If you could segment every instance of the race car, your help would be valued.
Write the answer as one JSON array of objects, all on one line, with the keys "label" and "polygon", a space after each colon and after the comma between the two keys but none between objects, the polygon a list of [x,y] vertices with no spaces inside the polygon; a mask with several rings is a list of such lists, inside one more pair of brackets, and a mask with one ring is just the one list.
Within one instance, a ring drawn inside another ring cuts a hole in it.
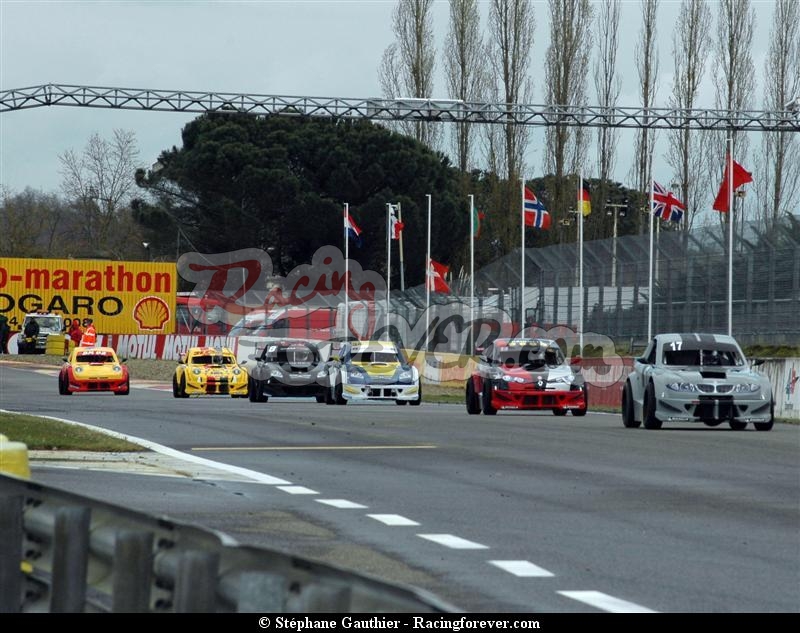
[{"label": "race car", "polygon": [[388,341],[356,341],[343,343],[339,351],[328,364],[328,372],[329,388],[326,392],[325,403],[345,405],[349,400],[373,400],[394,401],[399,405],[411,404],[415,406],[421,404],[422,396],[419,372],[416,368],[409,364],[395,344]]},{"label": "race car", "polygon": [[70,395],[76,392],[111,392],[117,395],[128,395],[130,391],[130,385],[128,368],[120,362],[113,348],[107,347],[76,347],[71,352],[60,369],[58,379],[59,395]]},{"label": "race car", "polygon": [[[500,409],[550,410],[555,416],[563,416],[570,410],[574,416],[585,416],[588,405],[588,393],[582,374],[573,370],[573,365],[568,363],[556,341],[548,339],[532,338],[509,339],[502,338],[494,341],[481,354],[476,368],[466,382],[465,390],[466,408],[469,414],[495,415]],[[580,359],[576,357],[573,361],[576,365]]]},{"label": "race car", "polygon": [[731,336],[716,334],[688,334],[667,333],[656,335],[649,344],[642,357],[635,359],[633,370],[626,379],[622,393],[622,421],[626,428],[637,428],[643,423],[646,429],[661,429],[663,422],[702,422],[708,426],[716,426],[726,421],[733,430],[743,430],[749,421],[760,431],[771,431],[774,419],[774,404],[771,385],[768,378],[754,369],[761,361],[750,364],[735,339]]},{"label": "race car", "polygon": [[328,391],[328,375],[319,344],[304,340],[288,339],[267,341],[254,366],[246,366],[249,375],[248,386],[248,394],[251,402],[267,402],[270,397],[297,396],[314,396],[318,402],[323,402]]},{"label": "race car", "polygon": [[244,398],[248,396],[248,384],[247,373],[238,363],[234,354],[228,348],[198,347],[193,347],[181,358],[173,377],[173,397],[178,398],[186,398],[192,395],[227,395]]}]

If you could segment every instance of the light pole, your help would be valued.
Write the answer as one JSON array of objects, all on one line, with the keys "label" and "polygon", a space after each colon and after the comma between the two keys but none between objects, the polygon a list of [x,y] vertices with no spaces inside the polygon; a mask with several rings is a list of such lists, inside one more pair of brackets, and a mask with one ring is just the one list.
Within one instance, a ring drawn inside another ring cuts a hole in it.
[{"label": "light pole", "polygon": [[618,223],[618,216],[625,217],[627,213],[628,201],[626,198],[623,203],[613,203],[609,200],[606,201],[606,215],[613,215],[613,230],[612,253],[612,257],[611,286],[615,288],[616,284],[617,252]]},{"label": "light pole", "polygon": [[152,261],[150,253],[150,242],[142,242],[142,245],[146,252],[148,261]]}]

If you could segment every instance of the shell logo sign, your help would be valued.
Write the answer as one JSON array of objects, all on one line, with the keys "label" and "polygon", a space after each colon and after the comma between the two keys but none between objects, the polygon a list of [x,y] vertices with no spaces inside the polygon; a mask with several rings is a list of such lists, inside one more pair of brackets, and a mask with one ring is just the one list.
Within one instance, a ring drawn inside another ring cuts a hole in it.
[{"label": "shell logo sign", "polygon": [[0,258],[0,313],[7,317],[12,330],[19,330],[27,313],[41,311],[63,314],[68,327],[74,319],[83,325],[88,318],[92,318],[99,334],[170,334],[175,332],[175,313],[177,282],[177,269],[174,263],[96,260],[44,259]]},{"label": "shell logo sign", "polygon": [[161,298],[154,296],[148,296],[138,301],[133,311],[133,316],[141,329],[151,331],[162,331],[165,324],[170,318],[170,311],[168,306]]}]

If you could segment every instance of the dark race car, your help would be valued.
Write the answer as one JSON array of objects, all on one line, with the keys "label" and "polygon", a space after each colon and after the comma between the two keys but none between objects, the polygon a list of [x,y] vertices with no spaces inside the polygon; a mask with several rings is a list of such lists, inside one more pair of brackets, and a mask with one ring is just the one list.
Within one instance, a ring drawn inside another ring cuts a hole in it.
[{"label": "dark race car", "polygon": [[302,340],[276,340],[267,342],[260,355],[256,357],[256,364],[248,369],[248,394],[251,402],[267,402],[269,397],[300,396],[315,397],[318,402],[323,402],[328,386],[327,373],[320,346],[313,342]]},{"label": "dark race car", "polygon": [[[467,380],[465,389],[467,413],[493,415],[500,409],[549,410],[555,415],[562,416],[569,410],[576,416],[583,416],[587,413],[588,396],[584,378],[567,363],[561,350],[555,341],[547,339],[498,339],[481,354],[477,367]],[[574,363],[580,359],[572,359]]]}]

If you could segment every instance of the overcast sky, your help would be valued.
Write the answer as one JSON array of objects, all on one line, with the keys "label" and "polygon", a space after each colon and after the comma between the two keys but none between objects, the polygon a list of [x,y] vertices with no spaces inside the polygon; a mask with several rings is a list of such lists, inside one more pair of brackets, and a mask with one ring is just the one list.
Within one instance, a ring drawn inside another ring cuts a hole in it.
[{"label": "overcast sky", "polygon": [[[0,0],[0,90],[54,83],[114,87],[236,92],[264,94],[362,98],[381,95],[377,69],[386,46],[394,39],[390,23],[396,0],[190,1],[149,1],[109,0],[60,2]],[[153,164],[162,150],[181,144],[180,128],[197,115],[83,108],[47,107],[0,114],[0,186],[14,193],[27,187],[59,193],[61,181],[59,155],[69,149],[82,150],[92,132],[110,140],[115,128],[136,132],[142,167]],[[641,27],[640,1],[623,2],[619,59],[624,83],[618,106],[638,106],[638,83],[633,59],[635,42]],[[660,85],[657,105],[666,105],[672,72],[671,37],[680,2],[662,0],[659,12]],[[549,41],[547,2],[535,1],[536,27],[533,57],[535,104],[544,101],[542,61]],[[758,77],[762,75],[774,5],[771,0],[752,2],[758,18],[753,59]],[[616,178],[627,186],[633,132],[622,132]],[[437,0],[433,11],[437,51],[441,51],[448,26],[448,1]],[[543,151],[535,151],[542,133],[538,128],[529,147],[527,177],[540,176]],[[438,55],[434,97],[446,97],[442,55]],[[713,92],[705,90],[703,107],[713,107]],[[488,0],[480,3],[482,24],[485,30]],[[666,172],[666,163],[657,156],[656,172]],[[665,134],[661,133],[659,155],[665,151]],[[591,79],[587,88],[593,105],[594,85]],[[716,2],[711,5],[716,25]],[[660,176],[666,183],[671,174]]]}]

